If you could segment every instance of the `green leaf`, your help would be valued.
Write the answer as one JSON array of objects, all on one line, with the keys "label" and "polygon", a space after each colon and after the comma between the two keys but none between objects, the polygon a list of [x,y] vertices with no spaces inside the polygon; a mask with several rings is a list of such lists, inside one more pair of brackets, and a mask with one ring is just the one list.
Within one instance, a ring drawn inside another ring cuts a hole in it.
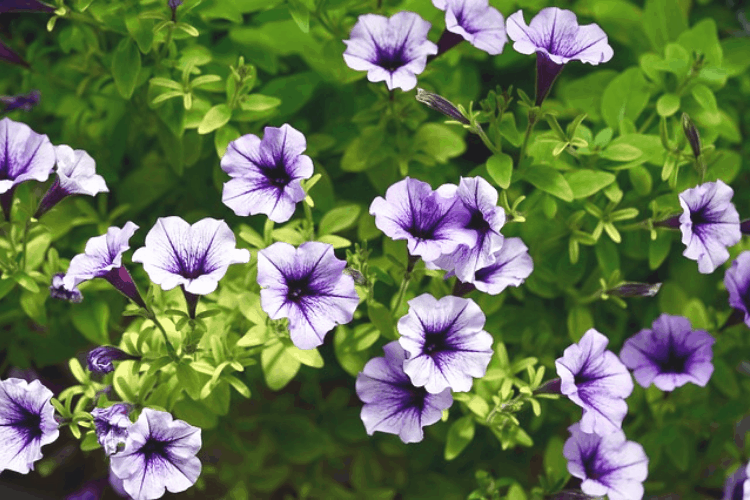
[{"label": "green leaf", "polygon": [[667,117],[673,115],[679,110],[680,106],[680,98],[677,94],[668,93],[662,95],[658,100],[656,104],[657,113],[661,116]]},{"label": "green leaf", "polygon": [[125,23],[127,29],[130,34],[135,40],[141,52],[147,54],[151,49],[154,39],[153,22],[140,19],[136,16],[126,18]]},{"label": "green leaf", "polygon": [[496,153],[487,160],[486,165],[489,174],[494,182],[502,189],[506,189],[510,186],[513,169],[513,160],[509,155],[502,153]]},{"label": "green leaf", "polygon": [[601,113],[607,125],[615,130],[620,130],[620,123],[625,117],[635,122],[649,101],[650,95],[649,85],[639,67],[631,67],[616,77],[608,84],[602,96]]},{"label": "green leaf", "polygon": [[334,352],[339,363],[344,370],[351,375],[355,376],[361,371],[365,364],[371,357],[366,350],[379,339],[380,335],[379,331],[375,326],[370,323],[365,323],[350,329],[345,326],[341,325],[336,328],[334,336]]},{"label": "green leaf", "polygon": [[594,194],[615,181],[615,175],[608,172],[589,170],[579,170],[564,175],[573,193],[574,199],[578,199],[585,198]]},{"label": "green leaf", "polygon": [[299,0],[288,0],[290,15],[303,33],[309,33],[309,27],[310,13],[306,6]]},{"label": "green leaf", "polygon": [[672,242],[672,234],[668,231],[658,231],[656,239],[649,242],[649,253],[648,251],[649,269],[654,270],[660,267],[669,254]]},{"label": "green leaf", "polygon": [[683,9],[680,0],[646,0],[643,15],[643,28],[652,46],[658,54],[661,52],[667,43],[676,40],[679,35],[688,28],[687,15]]},{"label": "green leaf", "polygon": [[221,379],[227,382],[241,395],[246,398],[251,398],[251,392],[247,385],[236,377],[232,375],[223,374]]},{"label": "green leaf", "polygon": [[277,341],[269,344],[264,348],[261,354],[261,364],[265,380],[269,388],[275,391],[282,389],[292,380],[299,370],[301,362],[289,352],[281,341]]},{"label": "green leaf", "polygon": [[108,303],[101,301],[89,301],[85,300],[76,306],[76,313],[71,316],[74,327],[89,341],[98,345],[104,345],[109,344],[108,323],[110,313]]},{"label": "green leaf", "polygon": [[444,453],[445,460],[451,461],[460,454],[473,439],[475,432],[475,425],[473,417],[470,414],[460,418],[453,423],[448,431]]},{"label": "green leaf", "polygon": [[95,431],[89,431],[81,442],[80,447],[83,452],[95,450],[101,448],[100,444],[98,443],[98,439]]},{"label": "green leaf", "polygon": [[527,497],[522,487],[517,483],[515,483],[509,488],[506,500],[527,500]]},{"label": "green leaf", "polygon": [[268,111],[277,107],[280,106],[282,101],[279,98],[260,94],[252,94],[245,97],[240,103],[241,108],[245,111],[263,112]]},{"label": "green leaf", "polygon": [[416,150],[423,151],[440,163],[446,163],[450,159],[459,156],[465,152],[466,148],[466,144],[461,136],[452,128],[446,125],[435,123],[426,123],[419,128],[414,137],[414,146]]},{"label": "green leaf", "polygon": [[131,38],[123,38],[115,50],[113,56],[111,69],[115,84],[122,97],[129,100],[132,95],[136,85],[141,67],[141,56],[138,48]]},{"label": "green leaf", "polygon": [[368,303],[367,312],[371,322],[375,325],[383,336],[387,338],[394,339],[396,338],[393,325],[393,318],[389,309],[382,304],[373,301]]},{"label": "green leaf", "polygon": [[650,194],[653,184],[653,179],[648,169],[640,165],[638,165],[628,170],[630,181],[634,189],[639,195],[644,197]]},{"label": "green leaf", "polygon": [[574,197],[573,191],[565,178],[560,172],[555,169],[545,165],[531,165],[523,174],[525,179],[534,186],[567,202],[573,201]]},{"label": "green leaf", "polygon": [[738,384],[736,373],[723,359],[718,358],[714,358],[714,371],[710,380],[711,384],[717,388],[720,392],[729,398],[734,399],[738,398],[740,395],[740,388]]},{"label": "green leaf", "polygon": [[705,85],[701,84],[697,84],[691,89],[691,94],[698,104],[707,111],[716,113],[718,111],[716,98],[713,92]]},{"label": "green leaf", "polygon": [[620,258],[616,243],[615,243],[609,239],[600,238],[595,247],[595,253],[599,266],[605,278],[611,276],[613,272],[620,269]]},{"label": "green leaf", "polygon": [[342,232],[352,227],[356,224],[361,212],[361,206],[354,204],[347,204],[347,205],[336,207],[324,215],[319,224],[319,234],[323,235]]},{"label": "green leaf", "polygon": [[89,380],[85,373],[79,361],[75,358],[71,358],[69,361],[69,367],[73,376],[76,380],[82,384],[84,384]]},{"label": "green leaf", "polygon": [[721,40],[721,47],[723,54],[723,65],[728,77],[734,77],[744,74],[750,67],[750,38],[746,37],[729,37]]},{"label": "green leaf", "polygon": [[318,237],[318,242],[324,243],[331,244],[334,249],[345,248],[351,246],[352,242],[345,238],[338,236],[329,234]]},{"label": "green leaf", "polygon": [[235,127],[231,125],[227,125],[218,129],[214,135],[214,144],[218,157],[223,157],[229,144],[240,137],[241,135]]},{"label": "green leaf", "polygon": [[634,146],[622,143],[618,144],[613,142],[604,150],[600,154],[601,157],[612,161],[623,162],[627,162],[635,160],[641,157],[643,153],[641,150]]},{"label": "green leaf", "polygon": [[218,104],[220,105],[213,106],[204,116],[198,128],[198,134],[207,134],[227,124],[231,118],[232,112],[228,105],[224,104]]},{"label": "green leaf", "polygon": [[324,361],[317,348],[306,350],[299,349],[291,343],[286,346],[286,352],[303,364],[315,368],[322,368],[324,365]]},{"label": "green leaf", "polygon": [[723,44],[719,43],[718,30],[715,20],[706,16],[695,24],[691,29],[685,31],[677,38],[677,42],[690,52],[698,52],[704,55],[704,64],[716,67],[720,67],[724,66]]},{"label": "green leaf", "polygon": [[545,450],[543,461],[545,473],[548,478],[555,482],[563,478],[568,478],[567,461],[563,454],[563,449],[564,445],[563,440],[556,436],[550,437],[550,439]]},{"label": "green leaf", "polygon": [[577,343],[579,341],[586,331],[594,327],[593,317],[590,309],[586,306],[577,305],[569,310],[567,318],[567,325],[569,336],[572,341]]},{"label": "green leaf", "polygon": [[176,374],[180,385],[192,399],[196,400],[200,398],[200,395],[203,384],[201,378],[191,366],[181,363],[176,365]]},{"label": "green leaf", "polygon": [[21,287],[30,292],[34,294],[39,293],[40,289],[38,285],[34,279],[28,274],[22,271],[19,271],[12,275],[13,280],[15,280]]}]

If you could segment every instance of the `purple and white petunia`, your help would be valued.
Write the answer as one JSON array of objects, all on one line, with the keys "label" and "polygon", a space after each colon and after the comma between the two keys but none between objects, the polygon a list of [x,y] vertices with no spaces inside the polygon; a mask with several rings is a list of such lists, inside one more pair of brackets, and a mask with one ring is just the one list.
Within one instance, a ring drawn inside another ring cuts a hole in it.
[{"label": "purple and white petunia", "polygon": [[451,271],[462,281],[470,283],[474,281],[476,271],[494,264],[497,252],[501,249],[504,237],[499,233],[506,219],[504,208],[497,207],[498,193],[483,177],[462,178],[458,186],[451,184],[446,184],[437,189],[437,193],[447,199],[458,198],[470,215],[464,227],[474,235],[474,240],[470,245],[460,244],[451,254],[445,254],[433,261],[432,265],[444,270]]},{"label": "purple and white petunia", "polygon": [[24,182],[32,180],[43,182],[47,180],[55,164],[55,153],[54,148],[46,135],[36,133],[26,124],[3,118],[0,122],[0,200],[7,220],[10,216],[10,211],[12,203],[12,195],[16,186]]},{"label": "purple and white petunia", "polygon": [[494,255],[494,263],[477,271],[474,277],[473,284],[476,289],[491,295],[497,295],[509,286],[519,287],[533,272],[533,261],[526,246],[521,238],[504,238],[502,246]]},{"label": "purple and white petunia", "polygon": [[191,225],[179,216],[160,217],[145,238],[145,245],[134,252],[132,261],[142,263],[151,280],[165,290],[170,290],[181,285],[185,292],[196,295],[206,295],[216,290],[219,281],[227,272],[229,265],[249,262],[251,253],[246,249],[237,249],[235,235],[224,221],[211,218],[205,218]]},{"label": "purple and white petunia", "polygon": [[627,413],[627,406],[625,399],[632,393],[634,386],[631,376],[626,367],[613,352],[606,350],[609,339],[594,329],[589,329],[577,344],[574,344],[565,349],[563,356],[555,361],[558,376],[561,378],[561,393],[583,408],[583,414],[580,423],[582,431],[604,435],[610,433],[620,431],[623,420]]},{"label": "purple and white petunia", "polygon": [[96,174],[96,164],[92,157],[82,150],[74,150],[67,145],[55,146],[56,162],[56,171],[57,177],[41,201],[34,217],[39,218],[63,199],[68,196],[75,195],[82,195],[95,196],[96,194],[109,191],[105,181],[101,176]]},{"label": "purple and white petunia", "polygon": [[683,253],[685,257],[698,261],[699,272],[709,274],[730,258],[727,249],[740,241],[741,237],[739,214],[731,201],[734,193],[733,189],[720,180],[709,182],[684,191],[678,197],[684,213],[679,218],[682,241],[687,247]]},{"label": "purple and white petunia", "polygon": [[385,357],[372,358],[357,376],[356,383],[356,391],[359,398],[365,403],[361,411],[361,418],[369,435],[377,431],[398,435],[404,443],[420,442],[424,438],[423,427],[434,424],[441,419],[442,411],[450,407],[453,401],[450,390],[446,389],[437,394],[430,394],[422,387],[415,387],[403,369],[408,354],[396,340],[383,346]]},{"label": "purple and white petunia", "polygon": [[30,111],[33,107],[39,103],[41,96],[40,90],[33,90],[25,94],[6,96],[0,96],[0,111],[7,113],[14,110],[19,109],[26,111]]},{"label": "purple and white petunia", "polygon": [[128,430],[132,424],[128,416],[132,409],[130,405],[123,403],[117,403],[109,407],[93,409],[91,413],[93,417],[97,439],[108,457],[123,449],[128,436]]},{"label": "purple and white petunia", "polygon": [[554,7],[550,7],[541,10],[532,20],[530,24],[526,24],[523,14],[520,10],[509,17],[506,24],[507,35],[514,41],[513,49],[522,54],[537,54],[537,79],[536,106],[541,105],[557,77],[568,62],[574,60],[595,65],[609,61],[613,56],[613,50],[608,43],[608,37],[598,25],[594,24],[579,26],[575,12]]},{"label": "purple and white petunia", "polygon": [[322,344],[326,334],[338,324],[349,323],[359,302],[352,277],[344,273],[346,262],[335,257],[332,245],[316,242],[305,242],[296,249],[288,243],[278,242],[258,252],[258,283],[261,287],[261,306],[271,319],[288,318],[291,341],[300,349],[312,349]]},{"label": "purple and white petunia", "polygon": [[175,493],[185,491],[194,484],[201,472],[201,461],[195,456],[201,447],[201,429],[180,420],[173,420],[171,413],[144,408],[136,422],[130,426],[124,450],[111,456],[111,468],[113,473],[122,480],[125,491],[135,500],[152,500],[162,497],[166,490]]},{"label": "purple and white petunia", "polygon": [[87,364],[90,371],[94,373],[103,374],[112,373],[114,369],[113,361],[135,360],[140,358],[138,356],[134,356],[125,352],[120,349],[113,346],[100,346],[91,350],[87,356]]},{"label": "purple and white petunia", "polygon": [[731,476],[726,479],[724,486],[724,494],[721,500],[750,500],[750,480],[749,476],[750,472],[750,464],[746,464],[739,467]]},{"label": "purple and white petunia", "polygon": [[313,163],[309,156],[302,154],[306,148],[305,135],[285,123],[281,128],[266,127],[262,141],[257,135],[248,134],[230,143],[221,161],[221,168],[232,178],[223,185],[222,202],[240,216],[245,216],[263,213],[271,220],[278,223],[285,222],[291,218],[298,202],[302,201],[306,195],[301,185],[301,179],[309,179],[313,173]]},{"label": "purple and white petunia", "polygon": [[50,401],[54,394],[37,380],[30,382],[15,378],[0,381],[0,471],[9,470],[25,474],[34,469],[34,462],[42,458],[41,447],[54,442],[59,436],[58,424],[55,418],[55,411]]},{"label": "purple and white petunia", "polygon": [[414,256],[420,256],[427,262],[433,261],[444,254],[451,254],[461,243],[469,246],[476,243],[476,232],[465,228],[472,216],[458,197],[446,198],[431,189],[429,184],[406,176],[404,179],[390,186],[386,192],[385,198],[375,197],[368,212],[375,217],[375,224],[381,231],[394,240],[406,239],[409,253]]},{"label": "purple and white petunia", "polygon": [[457,392],[467,392],[472,388],[473,378],[481,378],[485,373],[493,353],[492,348],[493,338],[489,333],[483,330],[486,318],[480,308],[473,300],[450,296],[446,296],[438,300],[428,294],[422,294],[408,302],[410,311],[398,321],[397,328],[401,336],[398,343],[410,354],[402,367],[415,387],[424,387],[431,394],[439,393],[448,388]]},{"label": "purple and white petunia", "polygon": [[714,370],[712,362],[712,349],[715,339],[704,330],[693,330],[690,322],[687,318],[662,314],[652,323],[652,329],[643,329],[632,337],[626,340],[620,354],[620,359],[631,370],[638,384],[645,388],[653,384],[662,391],[671,391],[690,382],[703,387],[707,384]]},{"label": "purple and white petunia", "polygon": [[745,251],[739,254],[725,274],[724,283],[729,294],[729,302],[730,306],[744,314],[744,323],[750,327],[750,251]]},{"label": "purple and white petunia", "polygon": [[428,56],[437,54],[438,47],[426,37],[432,25],[413,12],[403,11],[389,17],[373,14],[361,15],[352,30],[349,39],[343,42],[348,46],[343,55],[346,65],[355,70],[368,72],[367,78],[371,82],[385,81],[389,90],[400,88],[405,91],[413,90],[417,83],[417,75],[424,71]]},{"label": "purple and white petunia", "polygon": [[82,254],[75,256],[71,261],[63,280],[64,287],[70,291],[75,289],[80,283],[96,278],[103,278],[110,282],[116,289],[142,307],[146,306],[129,273],[122,263],[122,254],[129,249],[129,240],[138,228],[136,224],[128,221],[122,228],[110,227],[106,234],[95,237],[89,239]]},{"label": "purple and white petunia", "polygon": [[[446,31],[458,35],[475,47],[492,55],[501,54],[507,41],[504,18],[498,10],[488,4],[488,0],[432,0],[433,6],[445,12]],[[442,49],[440,41],[437,46]],[[446,50],[440,50],[440,54]]]},{"label": "purple and white petunia", "polygon": [[644,492],[643,483],[648,475],[648,458],[642,446],[635,442],[626,440],[624,433],[620,431],[602,436],[597,434],[583,432],[580,425],[577,423],[568,428],[572,435],[564,445],[563,454],[568,461],[568,471],[574,476],[582,480],[581,489],[585,494],[597,497],[607,496],[608,500],[642,500]]},{"label": "purple and white petunia", "polygon": [[75,286],[70,290],[65,288],[63,279],[65,275],[64,273],[58,273],[53,276],[51,284],[49,288],[51,297],[60,300],[62,300],[74,303],[80,303],[84,299],[82,294]]}]

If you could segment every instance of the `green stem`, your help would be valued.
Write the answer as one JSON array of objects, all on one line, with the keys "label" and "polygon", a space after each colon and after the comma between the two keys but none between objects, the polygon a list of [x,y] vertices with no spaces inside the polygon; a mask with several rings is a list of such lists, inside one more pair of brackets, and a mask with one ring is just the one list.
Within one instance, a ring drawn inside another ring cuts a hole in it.
[{"label": "green stem", "polygon": [[163,45],[157,53],[156,60],[156,65],[159,66],[164,56],[168,53],[168,49],[170,44],[172,40],[174,28],[174,22],[168,26],[168,31]]},{"label": "green stem", "polygon": [[273,230],[274,226],[274,222],[270,219],[267,219],[265,223],[264,228],[263,236],[266,246],[270,246],[273,240],[272,235]]},{"label": "green stem", "polygon": [[304,200],[302,202],[306,220],[308,225],[308,237],[307,241],[313,241],[315,238],[315,232],[312,212],[311,208],[307,202]]},{"label": "green stem", "polygon": [[472,130],[477,134],[488,149],[494,154],[499,154],[501,151],[494,144],[489,138],[484,131],[478,122]]},{"label": "green stem", "polygon": [[531,134],[538,120],[538,117],[536,113],[533,109],[529,109],[528,122],[523,141],[520,151],[519,156],[519,165],[526,155],[526,151]]},{"label": "green stem", "polygon": [[411,279],[412,272],[416,263],[419,259],[419,257],[415,257],[410,255],[405,273],[402,281],[398,290],[395,304],[392,310],[394,312],[398,312],[402,302]]},{"label": "green stem", "polygon": [[656,118],[657,114],[657,113],[654,109],[647,118],[642,125],[637,131],[637,133],[641,134],[645,132],[652,123],[655,118]]},{"label": "green stem", "polygon": [[175,362],[179,361],[176,351],[171,343],[165,330],[163,326],[158,320],[156,316],[152,310],[148,309],[147,311],[148,315],[148,319],[152,321],[160,331],[162,335],[168,352],[170,356]]},{"label": "green stem", "polygon": [[27,256],[27,246],[29,230],[31,224],[31,220],[27,220],[25,224],[23,239],[23,253],[21,265],[21,270],[25,272],[26,268]]}]

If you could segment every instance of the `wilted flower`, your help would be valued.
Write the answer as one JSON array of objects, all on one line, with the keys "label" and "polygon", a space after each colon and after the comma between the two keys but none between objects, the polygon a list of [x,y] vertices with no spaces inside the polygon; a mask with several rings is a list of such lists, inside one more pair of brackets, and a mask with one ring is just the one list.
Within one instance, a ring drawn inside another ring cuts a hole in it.
[{"label": "wilted flower", "polygon": [[346,65],[355,70],[368,72],[367,78],[371,82],[385,81],[389,89],[400,88],[405,91],[413,89],[417,83],[417,75],[424,71],[428,55],[437,54],[438,47],[426,37],[432,25],[413,12],[402,11],[388,18],[380,15],[372,14],[361,15],[350,33],[351,38],[343,42],[348,46],[343,55]]},{"label": "wilted flower", "polygon": [[472,217],[459,198],[445,198],[432,190],[429,184],[412,178],[407,177],[388,188],[385,197],[376,197],[370,206],[369,213],[375,217],[375,224],[381,231],[394,240],[406,239],[409,253],[415,256],[420,256],[427,262],[433,261],[442,255],[452,253],[460,244],[471,245],[476,242],[476,233],[465,228]]},{"label": "wilted flower", "polygon": [[750,471],[750,463],[739,467],[730,477],[726,479],[724,487],[724,494],[721,500],[750,500],[750,480],[747,475]]},{"label": "wilted flower", "polygon": [[123,480],[123,488],[135,500],[152,500],[162,497],[166,490],[175,493],[184,491],[194,484],[201,472],[201,462],[196,456],[201,446],[201,429],[180,420],[173,420],[171,413],[144,408],[136,422],[130,426],[124,450],[111,456],[111,468],[114,474]]},{"label": "wilted flower", "polygon": [[361,411],[361,418],[369,435],[377,431],[398,435],[404,443],[420,442],[423,438],[423,427],[433,424],[440,420],[443,411],[452,405],[453,400],[450,390],[446,389],[437,394],[430,394],[422,387],[414,387],[402,368],[408,355],[396,340],[383,346],[385,357],[371,358],[356,378],[356,391],[359,398],[365,403]]},{"label": "wilted flower", "polygon": [[609,340],[595,329],[590,329],[584,335],[578,344],[574,344],[565,349],[563,356],[555,361],[558,376],[561,378],[561,392],[584,409],[580,423],[582,432],[591,432],[602,435],[620,431],[622,423],[627,412],[626,398],[632,393],[634,386],[629,371],[613,352],[605,350]]},{"label": "wilted flower", "polygon": [[128,430],[132,424],[128,416],[132,408],[130,405],[123,403],[118,403],[106,408],[96,408],[91,411],[94,421],[95,429],[98,441],[104,450],[107,456],[113,455],[123,448],[128,436]]},{"label": "wilted flower", "polygon": [[359,301],[352,277],[344,273],[346,262],[335,257],[332,245],[316,242],[305,242],[296,249],[288,243],[278,242],[258,252],[258,283],[261,287],[261,307],[273,319],[288,318],[291,340],[299,349],[312,349],[322,344],[325,336],[335,325],[350,323]]},{"label": "wilted flower", "polygon": [[0,110],[5,113],[18,109],[29,111],[40,101],[41,93],[37,90],[33,90],[25,94],[10,96],[0,96],[0,104],[3,106]]},{"label": "wilted flower", "polygon": [[41,201],[34,217],[39,218],[64,198],[73,195],[83,195],[94,196],[99,193],[108,192],[105,180],[95,172],[96,165],[94,160],[83,150],[74,150],[67,145],[55,146],[57,170],[56,171],[57,177]]},{"label": "wilted flower", "polygon": [[439,393],[448,388],[457,392],[468,392],[471,388],[474,378],[481,378],[485,373],[492,356],[493,337],[484,330],[485,316],[479,307],[473,300],[450,296],[443,297],[439,300],[428,294],[422,294],[408,302],[410,311],[398,321],[398,330],[401,335],[399,342],[409,355],[403,368],[415,387],[424,387],[430,394]]},{"label": "wilted flower", "polygon": [[82,294],[75,286],[70,290],[65,288],[63,279],[65,275],[62,273],[58,273],[53,276],[51,284],[49,288],[51,297],[60,300],[62,300],[74,303],[80,303],[84,299]]},{"label": "wilted flower", "polygon": [[63,280],[63,287],[69,291],[74,290],[80,283],[96,278],[103,278],[108,281],[121,293],[142,307],[146,306],[131,276],[122,263],[122,254],[129,249],[129,240],[138,228],[135,224],[129,221],[122,228],[110,227],[106,234],[95,237],[89,239],[84,250],[84,254],[76,255],[71,261]]},{"label": "wilted flower", "polygon": [[494,263],[475,272],[473,284],[478,290],[491,295],[497,295],[509,286],[519,287],[533,272],[533,261],[529,254],[528,249],[521,239],[515,238],[505,238],[500,249],[494,253]]},{"label": "wilted flower", "polygon": [[604,436],[596,434],[583,432],[580,425],[577,423],[568,428],[572,435],[564,444],[563,453],[568,462],[568,471],[574,476],[582,480],[581,489],[585,494],[600,497],[605,495],[611,500],[642,500],[644,492],[643,483],[648,475],[648,458],[642,446],[636,442],[628,441],[621,430]]},{"label": "wilted flower", "polygon": [[730,306],[744,314],[744,323],[750,327],[750,251],[745,251],[739,254],[725,274],[724,282],[729,294],[729,302]]},{"label": "wilted flower", "polygon": [[251,253],[246,249],[237,249],[235,235],[224,221],[211,218],[205,218],[191,225],[181,218],[176,216],[158,218],[155,224],[145,238],[145,245],[134,252],[132,261],[142,263],[151,280],[165,290],[170,290],[181,284],[185,292],[196,295],[206,295],[216,290],[219,281],[226,273],[229,265],[249,262]]},{"label": "wilted flower", "polygon": [[[432,0],[435,7],[445,12],[446,31],[459,35],[475,47],[492,55],[500,54],[507,40],[504,18],[498,10],[488,4],[488,0]],[[439,41],[438,46],[441,54],[447,50],[443,48]]]},{"label": "wilted flower", "polygon": [[465,125],[470,125],[470,121],[465,117],[455,105],[440,95],[417,88],[416,100],[425,104],[432,109],[437,111]]},{"label": "wilted flower", "polygon": [[683,317],[663,314],[652,323],[652,329],[643,329],[632,337],[626,340],[620,354],[620,359],[633,373],[634,378],[642,387],[647,388],[653,383],[660,390],[669,391],[691,382],[702,387],[707,384],[713,372],[712,357],[712,346],[716,339],[703,330],[693,330],[689,320]]},{"label": "wilted flower", "polygon": [[15,378],[0,381],[0,471],[9,470],[25,474],[34,469],[34,462],[42,458],[41,447],[54,442],[59,436],[58,424],[55,418],[55,411],[50,401],[54,394],[37,380],[30,382]]},{"label": "wilted flower", "polygon": [[0,201],[7,220],[10,218],[10,211],[12,203],[12,194],[16,186],[24,182],[31,180],[42,182],[47,180],[55,164],[55,155],[54,148],[46,135],[38,134],[25,124],[4,117],[0,122]]},{"label": "wilted flower", "polygon": [[739,242],[741,238],[739,214],[731,201],[734,191],[720,179],[715,182],[709,182],[684,191],[678,197],[684,213],[679,218],[682,241],[687,247],[683,253],[685,257],[698,261],[699,273],[710,274],[719,266],[728,260],[729,256],[727,249]]},{"label": "wilted flower", "polygon": [[118,348],[111,346],[100,346],[91,350],[87,356],[87,362],[89,370],[94,373],[105,374],[114,371],[113,361],[118,361],[139,359],[139,357],[131,355]]},{"label": "wilted flower", "polygon": [[503,236],[499,233],[505,222],[506,218],[504,209],[497,206],[498,192],[482,177],[465,178],[461,177],[459,186],[448,184],[442,186],[436,191],[439,195],[447,199],[458,198],[470,215],[469,219],[463,227],[474,235],[473,241],[469,244],[460,244],[453,252],[443,255],[431,263],[435,266],[448,271],[453,271],[459,280],[470,283],[474,281],[476,271],[495,263],[496,255],[503,245]]},{"label": "wilted flower", "polygon": [[613,55],[613,49],[609,46],[607,36],[597,24],[579,26],[576,15],[571,11],[550,7],[541,10],[527,27],[521,10],[509,16],[506,25],[507,34],[514,42],[513,48],[518,52],[524,54],[537,53],[536,106],[541,105],[558,75],[569,61],[576,60],[594,65],[609,61]]},{"label": "wilted flower", "polygon": [[221,161],[221,168],[232,178],[223,185],[222,202],[240,216],[265,214],[273,221],[279,223],[289,221],[295,210],[296,204],[304,199],[306,195],[301,185],[301,180],[310,178],[313,173],[313,163],[309,156],[301,154],[307,149],[305,135],[285,123],[281,128],[265,127],[263,140],[250,133],[230,143]]}]

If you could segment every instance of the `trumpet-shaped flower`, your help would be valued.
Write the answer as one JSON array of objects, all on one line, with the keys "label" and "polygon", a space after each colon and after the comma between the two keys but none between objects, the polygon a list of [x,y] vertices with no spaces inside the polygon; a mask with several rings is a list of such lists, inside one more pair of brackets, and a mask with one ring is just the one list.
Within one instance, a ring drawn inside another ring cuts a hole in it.
[{"label": "trumpet-shaped flower", "polygon": [[285,123],[281,128],[265,127],[263,139],[251,134],[246,135],[230,143],[221,161],[221,168],[232,178],[223,185],[222,202],[238,215],[245,216],[263,213],[271,220],[278,223],[285,222],[291,218],[298,202],[303,200],[306,196],[301,184],[301,180],[310,178],[313,173],[313,163],[309,156],[301,154],[307,149],[305,135]]},{"label": "trumpet-shaped flower", "polygon": [[725,274],[724,282],[729,294],[729,302],[730,306],[744,314],[744,323],[750,327],[750,251],[745,251],[739,254]]},{"label": "trumpet-shaped flower", "polygon": [[305,242],[296,249],[288,243],[278,242],[258,252],[258,282],[261,287],[261,307],[273,319],[288,318],[291,340],[299,349],[312,349],[322,344],[326,334],[338,324],[345,324],[351,321],[359,300],[352,277],[344,273],[346,262],[336,258],[331,245],[318,242]]},{"label": "trumpet-shaped flower", "polygon": [[383,346],[385,357],[371,358],[356,378],[356,391],[358,396],[364,403],[361,413],[361,418],[369,435],[377,431],[398,435],[404,443],[420,442],[423,438],[423,427],[433,424],[440,420],[443,411],[452,405],[453,400],[450,390],[446,388],[438,394],[430,394],[422,387],[415,387],[404,371],[404,363],[407,359],[407,353],[396,340]]},{"label": "trumpet-shaped flower", "polygon": [[445,18],[446,30],[461,36],[475,47],[492,55],[499,55],[507,41],[504,18],[498,10],[488,4],[488,0],[432,0],[434,6],[445,12]]},{"label": "trumpet-shaped flower", "polygon": [[400,88],[405,91],[413,90],[417,83],[417,75],[424,71],[428,56],[438,53],[438,47],[426,37],[432,25],[413,12],[402,11],[388,18],[380,15],[372,14],[361,15],[352,30],[349,39],[343,42],[348,46],[343,55],[346,65],[355,70],[368,72],[367,77],[370,82],[385,81],[389,90]]}]

